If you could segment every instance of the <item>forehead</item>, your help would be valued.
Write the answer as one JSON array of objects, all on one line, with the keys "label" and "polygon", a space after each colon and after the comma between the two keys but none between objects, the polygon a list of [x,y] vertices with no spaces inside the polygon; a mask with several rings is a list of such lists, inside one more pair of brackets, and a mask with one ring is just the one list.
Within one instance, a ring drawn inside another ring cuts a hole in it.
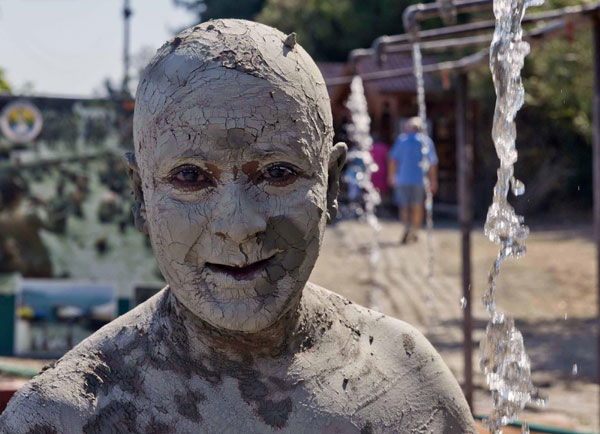
[{"label": "forehead", "polygon": [[251,156],[262,153],[292,153],[297,157],[311,160],[323,157],[329,147],[325,142],[325,135],[314,121],[314,108],[281,88],[264,79],[230,69],[218,67],[192,75],[183,86],[176,87],[171,95],[158,94],[166,97],[158,100],[154,106],[156,115],[148,118],[138,131],[142,143],[138,148],[140,154],[144,154],[154,161],[195,155],[207,160],[229,159],[241,153]]}]

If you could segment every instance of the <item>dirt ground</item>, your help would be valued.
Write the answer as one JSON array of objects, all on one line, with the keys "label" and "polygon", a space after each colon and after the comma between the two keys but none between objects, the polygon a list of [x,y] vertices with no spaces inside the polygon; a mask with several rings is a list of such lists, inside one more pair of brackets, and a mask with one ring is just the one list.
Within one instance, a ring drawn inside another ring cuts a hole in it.
[{"label": "dirt ground", "polygon": [[[528,241],[528,253],[524,258],[505,262],[498,282],[497,309],[515,318],[517,326],[522,332],[531,363],[534,383],[550,401],[545,407],[527,406],[520,419],[528,423],[586,431],[599,431],[599,389],[597,384],[595,247],[592,240],[591,225],[556,226],[545,224],[530,224],[531,235]],[[355,221],[341,221],[326,232],[322,253],[312,274],[311,281],[341,294],[356,302],[409,322],[428,336],[459,381],[463,380],[461,285],[460,276],[460,235],[456,227],[442,223],[434,230],[435,275],[429,285],[426,278],[427,251],[424,232],[417,244],[399,245],[402,226],[395,221],[384,221],[378,238],[382,253],[375,274],[376,285],[372,285],[367,258],[367,245],[372,233],[367,226]],[[489,413],[491,401],[478,361],[478,344],[484,332],[487,316],[481,298],[486,288],[487,274],[496,255],[496,247],[484,237],[482,227],[472,232],[472,300],[474,335],[473,359],[474,373],[474,413],[480,415]]]}]

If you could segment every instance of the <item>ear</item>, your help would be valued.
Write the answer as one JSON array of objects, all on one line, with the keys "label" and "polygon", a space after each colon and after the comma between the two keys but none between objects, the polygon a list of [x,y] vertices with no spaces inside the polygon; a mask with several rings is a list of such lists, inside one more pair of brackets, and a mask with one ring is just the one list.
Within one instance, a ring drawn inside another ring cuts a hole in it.
[{"label": "ear", "polygon": [[146,211],[142,188],[142,184],[138,166],[135,155],[131,151],[124,154],[124,161],[127,167],[128,175],[133,184],[133,190],[135,203],[132,208],[135,226],[139,231],[145,235],[148,235],[148,227],[146,217]]},{"label": "ear", "polygon": [[338,142],[333,147],[330,153],[328,165],[328,176],[327,199],[327,222],[328,224],[334,221],[337,215],[338,205],[337,199],[339,190],[339,183],[341,171],[346,159],[347,149],[346,143]]}]

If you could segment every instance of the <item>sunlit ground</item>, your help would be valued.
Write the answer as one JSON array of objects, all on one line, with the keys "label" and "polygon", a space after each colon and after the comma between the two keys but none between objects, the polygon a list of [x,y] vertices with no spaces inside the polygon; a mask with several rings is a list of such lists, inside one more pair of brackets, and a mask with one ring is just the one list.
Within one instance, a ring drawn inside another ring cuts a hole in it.
[{"label": "sunlit ground", "polygon": [[[529,405],[520,418],[531,423],[589,431],[598,431],[598,387],[595,383],[597,377],[595,248],[591,237],[591,225],[565,226],[534,225],[528,244],[528,253],[523,259],[506,261],[499,279],[497,297],[498,309],[516,318],[532,363],[533,381],[550,399],[545,410]],[[311,277],[313,282],[333,290],[365,306],[378,308],[385,313],[402,319],[416,326],[429,337],[458,379],[462,382],[462,323],[460,269],[460,233],[450,225],[435,230],[434,242],[436,275],[430,286],[425,279],[427,263],[424,232],[418,244],[402,246],[398,243],[402,233],[401,225],[392,221],[383,222],[379,238],[382,250],[375,277],[378,289],[372,290],[365,248],[370,229],[355,221],[343,221],[327,231],[321,256]],[[472,256],[473,272],[472,305],[474,316],[474,339],[478,345],[488,319],[480,297],[486,289],[487,273],[496,255],[496,247],[484,237],[482,227],[472,233],[473,252]],[[478,347],[474,346],[473,357],[475,391],[474,412],[483,415],[490,411],[491,400],[478,364]],[[572,373],[576,363],[577,375]]]}]

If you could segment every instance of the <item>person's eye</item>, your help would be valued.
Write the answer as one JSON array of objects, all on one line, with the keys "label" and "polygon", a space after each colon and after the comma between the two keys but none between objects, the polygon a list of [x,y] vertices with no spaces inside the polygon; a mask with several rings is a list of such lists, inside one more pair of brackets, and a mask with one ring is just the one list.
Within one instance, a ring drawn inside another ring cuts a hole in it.
[{"label": "person's eye", "polygon": [[214,184],[209,174],[197,166],[189,165],[181,166],[172,171],[168,178],[169,182],[178,189],[183,190],[199,190],[208,187],[213,186]]},{"label": "person's eye", "polygon": [[263,171],[260,177],[260,181],[265,181],[272,185],[283,186],[293,183],[299,177],[299,170],[292,165],[285,163],[275,163],[266,167]]}]

